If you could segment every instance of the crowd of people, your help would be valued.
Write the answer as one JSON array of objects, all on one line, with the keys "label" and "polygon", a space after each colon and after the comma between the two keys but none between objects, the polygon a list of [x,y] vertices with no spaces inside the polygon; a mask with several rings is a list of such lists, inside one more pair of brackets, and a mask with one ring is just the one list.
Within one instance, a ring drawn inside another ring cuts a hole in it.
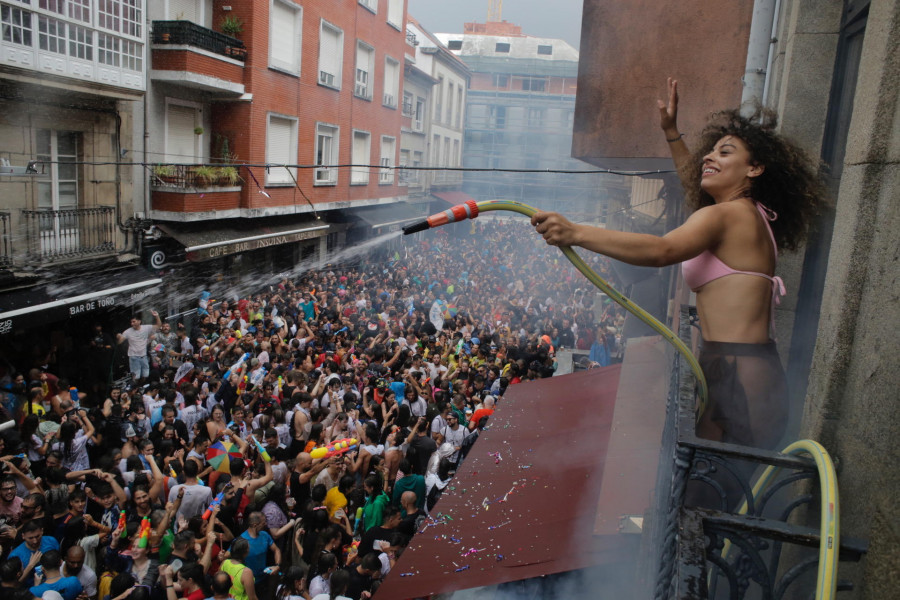
[{"label": "crowd of people", "polygon": [[[427,518],[511,385],[553,375],[559,348],[585,349],[596,364],[605,365],[622,355],[623,312],[586,289],[586,281],[524,223],[494,220],[452,235],[442,230],[353,265],[334,265],[301,273],[252,294],[215,299],[205,293],[191,322],[171,322],[153,311],[151,323],[136,317],[114,339],[98,331],[98,344],[107,350],[117,344],[128,356],[132,382],[96,395],[97,381],[67,381],[41,369],[7,372],[2,420],[16,423],[0,433],[0,544],[3,550],[0,583],[11,599],[283,599],[369,598]],[[606,278],[613,278],[606,258],[591,255],[587,260]],[[99,365],[84,377],[110,372],[108,365]]]}]

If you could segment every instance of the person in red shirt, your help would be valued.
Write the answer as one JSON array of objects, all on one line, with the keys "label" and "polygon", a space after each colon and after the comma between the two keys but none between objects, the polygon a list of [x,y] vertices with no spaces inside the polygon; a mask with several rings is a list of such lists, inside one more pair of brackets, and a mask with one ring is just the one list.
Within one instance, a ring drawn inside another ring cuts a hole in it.
[{"label": "person in red shirt", "polygon": [[493,415],[495,400],[493,396],[489,395],[484,398],[482,409],[480,408],[474,412],[468,424],[469,430],[474,431],[482,417]]}]

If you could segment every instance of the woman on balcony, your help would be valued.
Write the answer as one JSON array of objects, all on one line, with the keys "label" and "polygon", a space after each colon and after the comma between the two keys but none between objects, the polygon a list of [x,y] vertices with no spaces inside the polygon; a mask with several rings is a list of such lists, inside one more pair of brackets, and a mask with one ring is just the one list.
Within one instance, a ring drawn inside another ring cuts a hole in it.
[{"label": "woman on balcony", "polygon": [[824,194],[813,163],[802,150],[774,133],[774,116],[762,110],[750,118],[741,117],[736,110],[714,114],[701,136],[699,148],[692,156],[677,129],[677,81],[668,79],[668,102],[658,101],[661,125],[694,212],[684,224],[662,237],[609,230],[572,223],[557,213],[537,212],[531,222],[550,245],[579,246],[634,265],[658,267],[681,263],[686,283],[695,291],[702,330],[702,345],[699,359],[709,386],[709,400],[697,426],[698,437],[760,448],[775,448],[784,434],[789,410],[785,378],[774,340],[774,306],[785,292],[782,280],[774,275],[778,249],[794,250],[801,244]]}]

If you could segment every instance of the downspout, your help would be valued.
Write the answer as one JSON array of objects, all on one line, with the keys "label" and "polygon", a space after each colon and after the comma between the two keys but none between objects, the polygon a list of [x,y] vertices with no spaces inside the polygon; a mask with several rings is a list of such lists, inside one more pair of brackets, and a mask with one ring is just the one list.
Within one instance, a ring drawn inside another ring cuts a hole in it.
[{"label": "downspout", "polygon": [[766,71],[765,82],[763,91],[762,102],[763,106],[767,106],[772,74],[772,68],[778,40],[777,38],[781,5],[781,0],[776,0],[775,8],[772,26],[772,31],[770,40]]},{"label": "downspout", "polygon": [[753,10],[748,45],[745,72],[742,79],[743,87],[741,102],[741,111],[745,116],[753,113],[757,104],[762,104],[767,85],[768,69],[771,63],[771,51],[778,0],[755,0]]}]

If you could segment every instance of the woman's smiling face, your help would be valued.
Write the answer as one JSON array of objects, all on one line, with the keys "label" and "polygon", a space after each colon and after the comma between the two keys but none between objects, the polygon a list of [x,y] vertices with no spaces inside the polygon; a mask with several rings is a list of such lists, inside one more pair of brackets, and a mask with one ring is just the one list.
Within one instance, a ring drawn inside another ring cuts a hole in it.
[{"label": "woman's smiling face", "polygon": [[728,135],[720,139],[713,148],[703,159],[701,179],[701,188],[716,199],[732,199],[736,193],[749,189],[751,179],[763,173],[764,167],[759,164],[754,164],[749,150],[744,141],[735,136]]}]

